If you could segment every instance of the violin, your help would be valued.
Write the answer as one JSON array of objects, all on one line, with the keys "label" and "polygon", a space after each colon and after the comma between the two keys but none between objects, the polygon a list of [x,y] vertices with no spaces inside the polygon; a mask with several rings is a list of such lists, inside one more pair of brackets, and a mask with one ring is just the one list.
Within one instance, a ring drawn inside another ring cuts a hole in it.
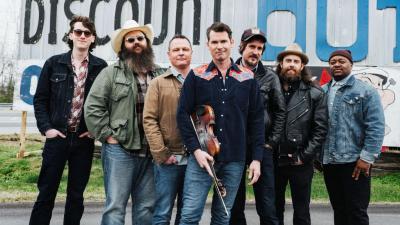
[{"label": "violin", "polygon": [[[211,106],[207,105],[197,105],[195,112],[191,116],[191,120],[193,125],[199,142],[201,147],[202,151],[206,151],[210,156],[214,157],[219,154],[220,150],[220,144],[218,140],[213,131],[215,123],[215,115],[213,110]],[[225,186],[223,184],[221,179],[217,178],[215,170],[213,166],[213,162],[208,161],[213,175],[213,179],[215,188],[221,200],[226,212],[227,216],[229,215],[224,202],[223,198],[227,194]]]}]

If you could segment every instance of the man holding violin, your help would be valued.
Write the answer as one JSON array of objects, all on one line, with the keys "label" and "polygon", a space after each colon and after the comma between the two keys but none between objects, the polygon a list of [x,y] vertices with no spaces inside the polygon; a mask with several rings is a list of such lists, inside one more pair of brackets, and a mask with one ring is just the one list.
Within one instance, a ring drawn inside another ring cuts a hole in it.
[{"label": "man holding violin", "polygon": [[[187,150],[190,153],[184,182],[183,205],[180,224],[199,224],[209,190],[212,184],[215,170],[215,174],[225,186],[226,192],[218,196],[214,194],[212,205],[212,211],[211,224],[229,224],[231,206],[232,207],[245,165],[247,140],[252,143],[251,155],[252,161],[249,167],[250,184],[256,183],[260,175],[260,162],[263,156],[265,130],[263,120],[264,115],[262,102],[259,88],[252,72],[244,67],[235,64],[230,57],[234,43],[230,27],[223,23],[216,22],[207,29],[207,46],[213,59],[209,64],[203,65],[190,71],[184,83],[177,112],[177,120],[182,139]],[[215,146],[202,147],[190,116],[194,113],[200,115],[210,111],[196,110],[203,105],[205,109],[213,108],[215,117],[209,121],[213,131],[209,129],[207,135],[211,137],[216,136],[217,142],[201,140]],[[220,153],[213,156],[216,152],[206,152],[213,149],[218,149]]]}]

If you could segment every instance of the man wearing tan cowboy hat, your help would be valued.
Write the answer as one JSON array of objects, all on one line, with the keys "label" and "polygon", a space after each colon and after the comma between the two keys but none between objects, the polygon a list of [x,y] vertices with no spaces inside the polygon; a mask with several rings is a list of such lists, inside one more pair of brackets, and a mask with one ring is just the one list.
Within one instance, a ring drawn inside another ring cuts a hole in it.
[{"label": "man wearing tan cowboy hat", "polygon": [[286,104],[286,119],[285,128],[279,145],[275,154],[275,178],[276,204],[277,216],[281,225],[282,225],[284,220],[285,192],[288,181],[290,186],[294,211],[293,220],[293,225],[307,225],[311,224],[309,209],[311,189],[311,185],[313,174],[313,160],[316,154],[320,152],[327,133],[328,126],[327,122],[328,118],[328,114],[325,94],[320,88],[314,85],[311,79],[311,75],[305,66],[308,62],[308,58],[302,51],[299,45],[295,44],[291,44],[282,52],[278,54],[277,59],[278,63],[276,71],[279,76]]},{"label": "man wearing tan cowboy hat", "polygon": [[119,60],[102,71],[94,83],[85,105],[85,116],[89,130],[102,144],[102,162],[104,173],[104,180],[106,199],[102,220],[103,225],[110,224],[115,225],[124,224],[126,205],[130,196],[132,199],[132,224],[141,224],[146,225],[151,223],[155,199],[155,192],[153,176],[153,166],[152,159],[143,129],[143,108],[146,91],[150,80],[164,71],[154,63],[154,56],[152,45],[154,35],[151,24],[140,26],[135,20],[127,20],[123,27],[113,32],[111,43],[113,49],[118,55]]}]

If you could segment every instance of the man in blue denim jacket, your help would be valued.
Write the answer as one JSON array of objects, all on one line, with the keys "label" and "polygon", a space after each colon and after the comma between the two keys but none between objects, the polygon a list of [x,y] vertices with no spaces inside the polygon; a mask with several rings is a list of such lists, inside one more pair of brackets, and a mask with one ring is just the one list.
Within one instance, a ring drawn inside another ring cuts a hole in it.
[{"label": "man in blue denim jacket", "polygon": [[384,135],[385,124],[384,121],[384,114],[379,94],[373,87],[357,79],[351,74],[353,62],[351,52],[347,50],[337,50],[331,53],[329,60],[329,64],[333,80],[322,88],[328,95],[329,125],[328,135],[324,145],[322,159],[324,170],[324,177],[329,195],[330,201],[334,211],[334,225],[365,225],[369,224],[369,220],[367,212],[370,196],[370,176],[371,166],[379,155]]}]

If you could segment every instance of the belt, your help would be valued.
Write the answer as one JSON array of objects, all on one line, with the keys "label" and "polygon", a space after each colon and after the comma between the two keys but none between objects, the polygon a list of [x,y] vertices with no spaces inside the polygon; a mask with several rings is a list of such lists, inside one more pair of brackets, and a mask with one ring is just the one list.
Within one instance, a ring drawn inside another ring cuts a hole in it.
[{"label": "belt", "polygon": [[67,128],[68,131],[73,133],[77,132],[78,128],[77,130],[78,127],[75,125],[73,126],[68,126],[68,130]]}]

